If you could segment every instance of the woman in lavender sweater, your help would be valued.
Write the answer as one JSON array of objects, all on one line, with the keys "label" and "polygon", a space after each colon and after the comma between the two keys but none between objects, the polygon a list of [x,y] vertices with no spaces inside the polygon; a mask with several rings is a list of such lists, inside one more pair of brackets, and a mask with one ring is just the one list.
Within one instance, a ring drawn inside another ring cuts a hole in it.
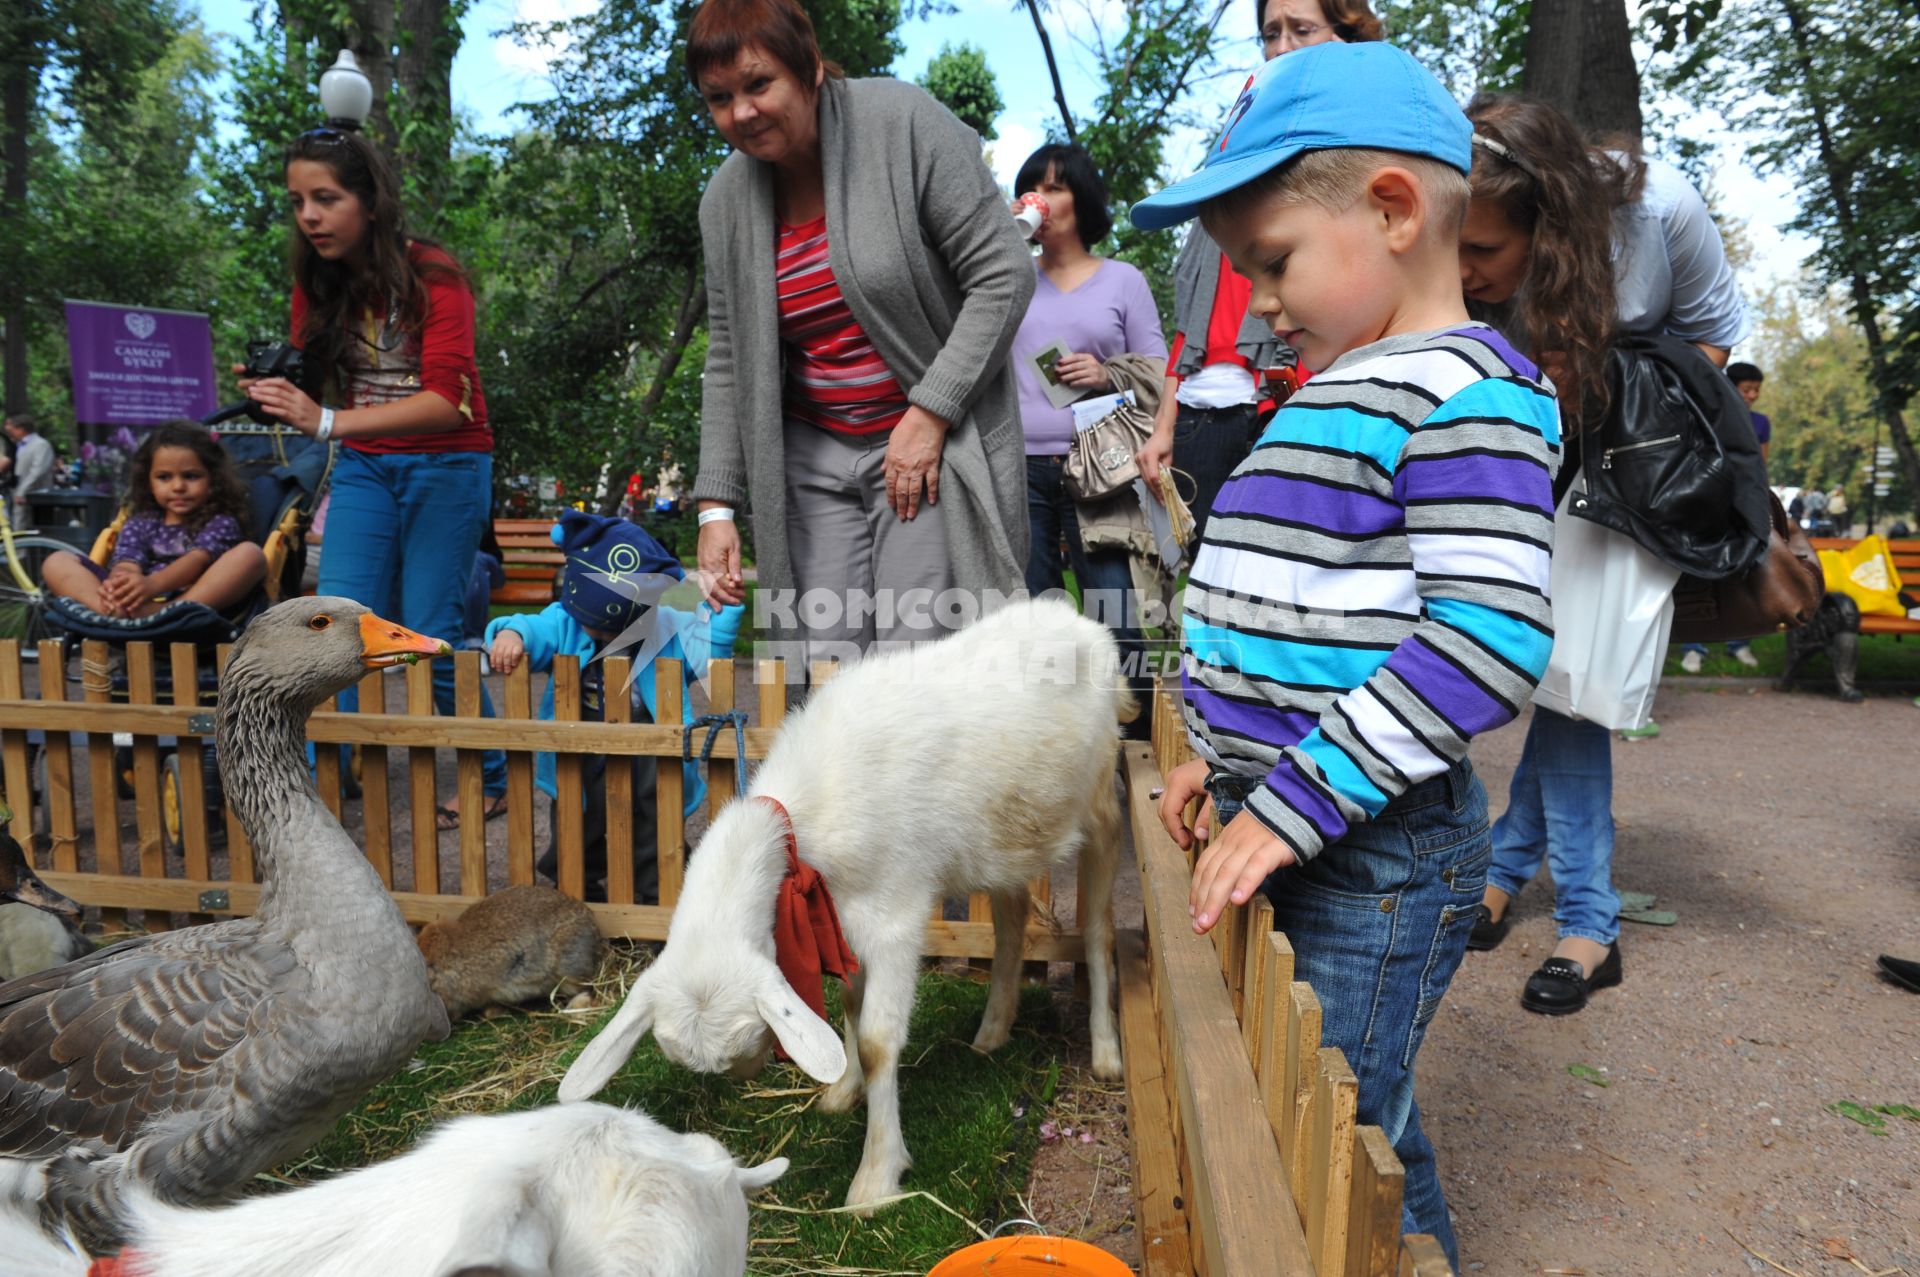
[{"label": "woman in lavender sweater", "polygon": [[1037,234],[1036,289],[1013,343],[1010,361],[1015,370],[1026,448],[1030,540],[1024,581],[1034,594],[1063,587],[1061,542],[1081,588],[1085,613],[1109,625],[1132,660],[1141,640],[1127,552],[1084,549],[1073,502],[1063,483],[1063,466],[1075,430],[1072,409],[1052,407],[1032,356],[1059,342],[1072,352],[1054,362],[1055,375],[1065,384],[1098,395],[1114,390],[1105,362],[1128,353],[1164,361],[1166,349],[1153,296],[1141,272],[1128,264],[1096,256],[1090,250],[1111,231],[1107,186],[1086,151],[1077,145],[1047,144],[1024,162],[1016,180],[1017,195],[1039,194],[1049,210]]}]

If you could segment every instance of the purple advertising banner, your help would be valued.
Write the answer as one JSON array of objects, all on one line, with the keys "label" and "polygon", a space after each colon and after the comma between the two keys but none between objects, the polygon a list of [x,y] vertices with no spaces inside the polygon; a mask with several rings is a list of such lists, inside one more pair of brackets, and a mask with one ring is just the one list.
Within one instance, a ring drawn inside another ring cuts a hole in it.
[{"label": "purple advertising banner", "polygon": [[197,418],[210,414],[217,405],[209,318],[203,314],[68,300],[66,309],[77,423],[89,425],[149,425],[180,418]]}]

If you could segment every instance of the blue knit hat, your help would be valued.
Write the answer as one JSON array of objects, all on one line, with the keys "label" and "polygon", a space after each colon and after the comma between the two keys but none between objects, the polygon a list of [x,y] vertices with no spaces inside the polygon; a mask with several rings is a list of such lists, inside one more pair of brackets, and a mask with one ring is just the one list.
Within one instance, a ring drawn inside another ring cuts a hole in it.
[{"label": "blue knit hat", "polygon": [[657,601],[664,585],[660,578],[685,579],[681,564],[647,532],[627,520],[570,510],[552,529],[552,540],[566,555],[560,602],[575,620],[590,628],[620,630],[629,626]]}]

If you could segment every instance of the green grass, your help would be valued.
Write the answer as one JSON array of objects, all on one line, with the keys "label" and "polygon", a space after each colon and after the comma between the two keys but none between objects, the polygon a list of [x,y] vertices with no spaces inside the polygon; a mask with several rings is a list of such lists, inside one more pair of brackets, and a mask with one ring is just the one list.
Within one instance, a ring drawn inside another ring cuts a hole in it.
[{"label": "green grass", "polygon": [[[793,1066],[775,1065],[750,1083],[690,1073],[667,1062],[649,1038],[599,1099],[640,1109],[672,1128],[710,1133],[747,1165],[786,1155],[793,1166],[755,1205],[750,1273],[758,1277],[822,1271],[923,1275],[936,1261],[978,1238],[964,1221],[923,1197],[904,1201],[866,1219],[828,1212],[841,1205],[860,1158],[866,1116],[864,1105],[847,1114],[823,1115],[814,1104],[818,1089]],[[968,979],[931,974],[923,976],[901,1077],[902,1125],[914,1162],[902,1190],[926,1192],[961,1216],[987,1226],[1024,1213],[1018,1200],[1029,1178],[1041,1118],[1054,1093],[1066,1051],[1065,1034],[1046,989],[1026,987],[1012,1042],[988,1057],[969,1048],[985,1004],[986,986]],[[605,1020],[538,1013],[462,1023],[447,1042],[423,1044],[419,1066],[381,1085],[285,1177],[299,1182],[384,1159],[411,1146],[433,1120],[459,1113],[526,1109],[550,1103],[566,1066]],[[830,1012],[837,1016],[835,986],[829,985]]]},{"label": "green grass", "polygon": [[[1884,682],[1920,686],[1920,638],[1881,634],[1860,636],[1858,678],[1864,683]],[[1729,657],[1725,644],[1709,644],[1701,675],[1706,676],[1743,676],[1777,678],[1785,665],[1785,636],[1774,634],[1754,639],[1751,646],[1760,667],[1745,667]],[[1802,689],[1831,689],[1831,666],[1824,656],[1816,656],[1803,666],[1798,681]],[[1681,650],[1677,644],[1668,651],[1664,672],[1668,676],[1685,676],[1680,666]]]}]

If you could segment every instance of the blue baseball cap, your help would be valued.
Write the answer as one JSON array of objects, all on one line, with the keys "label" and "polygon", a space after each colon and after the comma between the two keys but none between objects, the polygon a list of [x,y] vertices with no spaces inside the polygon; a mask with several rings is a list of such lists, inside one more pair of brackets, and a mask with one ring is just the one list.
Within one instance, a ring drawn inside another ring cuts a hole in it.
[{"label": "blue baseball cap", "polygon": [[1287,53],[1266,63],[1252,78],[1233,105],[1200,171],[1131,206],[1133,225],[1144,230],[1165,229],[1194,217],[1202,204],[1238,188],[1306,152],[1331,149],[1381,149],[1426,156],[1470,173],[1472,126],[1456,102],[1430,72],[1399,48],[1382,42],[1326,43]]}]

